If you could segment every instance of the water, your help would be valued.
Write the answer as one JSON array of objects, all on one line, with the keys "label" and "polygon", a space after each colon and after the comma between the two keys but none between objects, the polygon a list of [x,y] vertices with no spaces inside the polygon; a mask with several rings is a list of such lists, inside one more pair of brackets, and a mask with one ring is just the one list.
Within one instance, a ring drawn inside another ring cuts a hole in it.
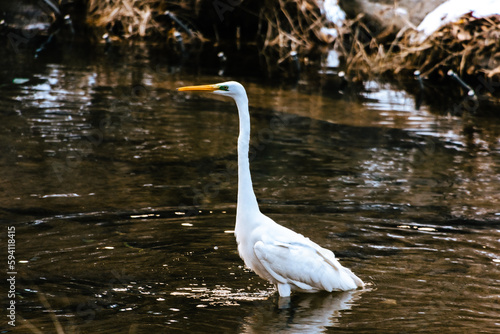
[{"label": "water", "polygon": [[[15,226],[16,254],[16,328],[1,324],[3,332],[55,332],[58,326],[68,333],[205,333],[315,333],[344,332],[371,333],[500,332],[500,124],[497,118],[452,117],[423,107],[417,111],[412,96],[371,82],[365,93],[340,95],[325,82],[303,81],[293,85],[240,76],[216,77],[216,70],[193,67],[177,68],[146,48],[107,53],[75,47],[36,59],[27,54],[3,55],[0,125],[0,140],[2,144],[0,208],[3,241],[7,239],[7,226]],[[304,234],[321,245],[333,250],[343,263],[368,283],[366,289],[353,292],[294,296],[288,305],[279,300],[271,286],[246,269],[238,256],[233,233],[236,202],[236,143],[238,123],[234,102],[219,97],[175,92],[175,86],[218,82],[233,78],[244,84],[250,97],[253,132],[251,162],[255,190],[263,212],[282,224]],[[2,296],[7,296],[9,286],[2,285]]]}]

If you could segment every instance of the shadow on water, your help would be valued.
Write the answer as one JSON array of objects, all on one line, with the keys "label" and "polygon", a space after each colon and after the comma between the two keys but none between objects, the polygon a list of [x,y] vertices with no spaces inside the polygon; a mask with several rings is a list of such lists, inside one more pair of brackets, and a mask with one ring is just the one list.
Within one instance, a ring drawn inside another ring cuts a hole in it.
[{"label": "shadow on water", "polygon": [[[51,59],[34,60],[22,54],[2,58],[2,92],[0,98],[1,183],[0,208],[3,240],[7,238],[6,227],[15,226],[16,254],[16,328],[25,332],[55,332],[58,324],[68,333],[164,332],[273,333],[363,332],[368,333],[499,331],[500,301],[500,179],[500,126],[495,118],[436,116],[423,107],[416,111],[414,99],[404,93],[374,84],[355,96],[330,91],[327,84],[307,81],[292,85],[266,82],[254,77],[231,77],[243,82],[249,92],[252,117],[252,149],[250,153],[255,190],[264,213],[331,250],[369,285],[364,291],[293,296],[289,302],[280,301],[271,286],[246,269],[238,256],[234,238],[236,183],[236,144],[238,121],[233,102],[206,95],[178,94],[174,88],[187,84],[226,81],[198,69],[174,69],[144,49],[108,55],[98,48],[91,53],[76,48]],[[1,324],[2,332],[15,332],[11,326]]]}]

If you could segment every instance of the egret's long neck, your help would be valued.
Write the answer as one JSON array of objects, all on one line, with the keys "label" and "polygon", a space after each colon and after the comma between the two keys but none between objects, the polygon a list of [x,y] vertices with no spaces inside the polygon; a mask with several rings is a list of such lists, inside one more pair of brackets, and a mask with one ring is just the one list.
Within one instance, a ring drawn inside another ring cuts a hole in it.
[{"label": "egret's long neck", "polygon": [[237,215],[246,215],[255,212],[259,212],[258,204],[253,190],[249,162],[250,125],[250,117],[248,107],[248,98],[244,96],[235,99],[239,114],[239,126],[240,128],[238,140],[238,188],[237,211]]}]

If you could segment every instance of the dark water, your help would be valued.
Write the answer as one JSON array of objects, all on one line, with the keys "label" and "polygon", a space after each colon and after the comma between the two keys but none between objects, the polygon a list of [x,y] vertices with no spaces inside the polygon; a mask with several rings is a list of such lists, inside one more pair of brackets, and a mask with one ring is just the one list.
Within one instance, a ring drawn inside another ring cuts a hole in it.
[{"label": "dark water", "polygon": [[[331,332],[382,333],[500,333],[500,118],[437,116],[424,107],[416,111],[413,97],[372,83],[369,91],[355,95],[339,95],[323,82],[303,80],[294,86],[246,77],[216,77],[206,70],[189,67],[180,69],[140,48],[105,54],[103,50],[75,49],[35,59],[25,54],[4,54],[1,66],[0,155],[2,243],[8,239],[7,227],[15,226],[16,256],[16,328],[1,324],[2,332],[37,333],[146,333],[314,333]],[[282,224],[304,234],[330,249],[369,285],[363,291],[293,296],[290,305],[281,305],[271,286],[244,268],[238,256],[233,233],[236,202],[236,143],[238,123],[234,102],[212,96],[176,93],[175,86],[218,82],[235,78],[246,86],[251,105],[253,138],[252,167],[255,189],[263,212]],[[1,294],[6,306],[9,287],[3,281]],[[4,246],[4,271],[8,271]]]}]

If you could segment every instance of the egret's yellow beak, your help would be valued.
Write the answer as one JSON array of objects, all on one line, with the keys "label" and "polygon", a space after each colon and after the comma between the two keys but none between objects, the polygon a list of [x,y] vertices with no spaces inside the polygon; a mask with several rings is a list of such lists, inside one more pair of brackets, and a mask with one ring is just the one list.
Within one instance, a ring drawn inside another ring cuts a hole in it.
[{"label": "egret's yellow beak", "polygon": [[188,86],[177,88],[178,91],[206,91],[213,92],[219,89],[218,85],[201,85],[197,86]]}]

